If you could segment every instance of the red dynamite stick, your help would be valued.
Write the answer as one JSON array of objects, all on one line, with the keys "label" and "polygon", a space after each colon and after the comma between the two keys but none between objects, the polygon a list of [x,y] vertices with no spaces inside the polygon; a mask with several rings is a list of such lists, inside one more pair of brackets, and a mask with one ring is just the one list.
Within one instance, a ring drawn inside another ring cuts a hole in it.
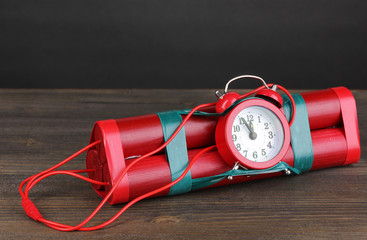
[{"label": "red dynamite stick", "polygon": [[[145,154],[153,150],[162,145],[164,141],[162,128],[159,118],[156,114],[147,115],[120,119],[115,120],[119,130],[125,158],[132,156]],[[305,101],[307,108],[309,117],[310,129],[313,130],[326,128],[339,125],[342,119],[339,98],[332,89],[323,90],[303,93],[301,94]],[[216,124],[218,117],[194,116],[185,124],[185,132],[187,140],[187,145],[188,149],[198,148],[208,146],[215,144],[215,136],[214,138]],[[208,110],[214,112],[214,107]]]},{"label": "red dynamite stick", "polygon": [[[171,182],[171,175],[169,165],[167,160],[165,154],[160,154],[149,157],[143,161],[136,164],[128,173],[130,197],[129,200],[158,188]],[[344,163],[347,152],[346,140],[342,128],[331,128],[327,129],[317,130],[311,132],[314,154],[314,158],[313,165],[311,170],[340,166]],[[202,155],[193,166],[191,170],[191,175],[193,179],[198,178],[207,177],[220,174],[230,170],[232,168],[224,162],[217,151],[212,151]],[[262,174],[250,177],[244,176],[234,177],[232,181],[225,179],[209,187],[213,187],[261,179],[284,175],[281,171],[278,173]],[[293,167],[293,152],[290,147],[283,161]],[[193,149],[188,151],[189,161],[202,149]],[[167,190],[155,196],[163,196],[168,194],[169,190]],[[132,159],[126,161],[128,166],[133,160]]]},{"label": "red dynamite stick", "polygon": [[[302,93],[301,94],[306,104],[309,121],[310,127],[311,130],[322,129],[334,126],[340,125],[342,122],[341,109],[340,105],[340,101],[336,93],[331,89],[327,89],[325,90],[321,90]],[[351,92],[345,88],[344,88],[346,91]]]}]

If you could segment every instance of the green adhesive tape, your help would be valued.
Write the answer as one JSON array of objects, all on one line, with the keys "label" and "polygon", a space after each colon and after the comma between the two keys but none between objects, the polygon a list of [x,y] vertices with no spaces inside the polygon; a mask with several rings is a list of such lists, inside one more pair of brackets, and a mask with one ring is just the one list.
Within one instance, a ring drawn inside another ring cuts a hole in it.
[{"label": "green adhesive tape", "polygon": [[[291,94],[294,100],[296,105],[296,113],[295,118],[293,124],[290,129],[291,131],[291,143],[293,151],[294,157],[294,168],[298,169],[303,173],[309,171],[312,166],[314,157],[312,141],[310,128],[308,118],[307,108],[305,102],[303,98],[300,94]],[[292,111],[291,101],[287,95],[282,95],[284,103],[283,106],[286,116],[289,122]]]},{"label": "green adhesive tape", "polygon": [[[189,163],[187,149],[185,131],[184,126],[176,136],[166,147],[166,156],[169,163],[171,174],[171,180],[174,181],[182,174],[187,167]],[[178,111],[170,111],[166,112],[156,113],[160,119],[162,127],[164,137],[164,141],[167,141],[182,122],[182,117]],[[192,185],[191,171],[189,171],[181,181],[174,185],[170,188],[169,195],[172,195],[184,193],[191,191]]]}]

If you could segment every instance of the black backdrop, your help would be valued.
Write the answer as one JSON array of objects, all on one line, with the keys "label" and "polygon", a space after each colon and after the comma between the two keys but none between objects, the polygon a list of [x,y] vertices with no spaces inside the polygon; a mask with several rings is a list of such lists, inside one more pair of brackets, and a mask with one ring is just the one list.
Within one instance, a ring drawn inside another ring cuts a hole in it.
[{"label": "black backdrop", "polygon": [[[269,82],[277,82],[289,88],[324,88],[343,85],[352,88],[366,88],[367,62],[367,0],[300,1],[288,0],[273,1],[255,0],[234,1],[204,0],[179,1],[169,0],[130,0],[92,1],[88,0],[44,1],[31,1],[0,1],[0,87],[13,88],[222,88],[228,79],[240,74],[257,74]],[[253,87],[259,85],[250,81],[246,83],[237,83],[234,87]]]}]

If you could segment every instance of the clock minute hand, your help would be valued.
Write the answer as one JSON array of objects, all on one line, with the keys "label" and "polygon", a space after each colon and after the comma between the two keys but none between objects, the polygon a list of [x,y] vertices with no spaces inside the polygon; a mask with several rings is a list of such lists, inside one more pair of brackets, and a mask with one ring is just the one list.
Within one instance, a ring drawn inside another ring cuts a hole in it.
[{"label": "clock minute hand", "polygon": [[241,120],[244,120],[240,122],[243,122],[250,132],[252,132],[252,129],[251,128],[246,121],[242,118]]}]

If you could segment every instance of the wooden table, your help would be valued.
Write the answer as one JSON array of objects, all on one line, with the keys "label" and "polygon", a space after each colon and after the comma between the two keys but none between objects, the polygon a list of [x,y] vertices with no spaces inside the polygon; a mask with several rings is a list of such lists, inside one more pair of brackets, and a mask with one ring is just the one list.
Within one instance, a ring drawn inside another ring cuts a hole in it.
[{"label": "wooden table", "polygon": [[[23,90],[1,89],[0,97],[0,239],[231,239],[309,239],[313,238],[330,239],[367,239],[367,160],[366,156],[367,128],[367,90],[353,91],[357,101],[362,152],[362,156],[358,164],[310,172],[304,175],[282,177],[193,192],[179,196],[158,198],[145,200],[135,205],[110,226],[96,232],[58,232],[32,220],[25,215],[18,192],[18,186],[23,179],[55,164],[87,144],[94,121],[140,115],[175,109],[190,108],[200,103],[216,101],[212,90]],[[101,200],[88,183],[68,176],[55,176],[41,182],[31,193],[31,197],[45,218],[68,224],[75,225],[88,216]],[[122,205],[104,207],[101,213],[93,220],[94,224],[103,222],[116,213]],[[70,169],[79,169],[85,167],[85,159],[82,155],[66,167]]]}]

